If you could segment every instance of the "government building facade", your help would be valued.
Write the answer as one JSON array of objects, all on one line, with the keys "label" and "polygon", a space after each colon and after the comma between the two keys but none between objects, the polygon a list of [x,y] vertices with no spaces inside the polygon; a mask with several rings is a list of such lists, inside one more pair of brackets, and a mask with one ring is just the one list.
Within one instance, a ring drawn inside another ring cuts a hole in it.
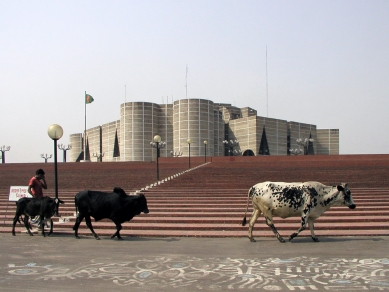
[{"label": "government building facade", "polygon": [[248,107],[240,108],[227,104],[215,103],[210,100],[202,99],[181,99],[169,104],[158,104],[146,102],[127,102],[120,105],[120,119],[103,125],[88,129],[85,134],[77,133],[70,135],[70,161],[80,161],[84,160],[113,162],[118,161],[152,161],[156,159],[157,151],[150,144],[157,133],[163,141],[158,145],[165,145],[159,151],[161,157],[184,156],[218,156],[241,155],[249,156],[266,155],[339,155],[339,129],[317,129],[316,125],[257,116],[257,111]]}]

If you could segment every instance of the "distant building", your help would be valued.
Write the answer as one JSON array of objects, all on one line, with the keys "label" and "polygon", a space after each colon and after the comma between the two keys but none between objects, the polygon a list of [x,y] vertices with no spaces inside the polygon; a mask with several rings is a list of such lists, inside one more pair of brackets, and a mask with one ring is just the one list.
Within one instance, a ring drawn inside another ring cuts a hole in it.
[{"label": "distant building", "polygon": [[[187,157],[189,148],[187,141],[191,139],[190,156],[204,156],[206,146],[207,156],[252,155],[291,155],[291,150],[301,149],[301,154],[322,155],[339,155],[339,129],[317,129],[315,125],[257,116],[257,111],[249,107],[238,108],[229,104],[222,104],[203,99],[181,99],[169,104],[158,104],[146,102],[128,102],[120,105],[120,119],[109,123],[86,130],[86,144],[82,133],[70,134],[70,143],[73,147],[70,151],[70,161],[77,161],[84,160],[84,148],[86,148],[85,160],[97,161],[97,156],[104,154],[101,161],[151,161],[156,159],[156,150],[149,145],[155,135],[159,134],[167,146],[159,151],[161,157],[169,157],[175,152]],[[311,139],[304,150],[302,145],[297,143],[297,139]],[[226,141],[234,142],[228,145]]]}]

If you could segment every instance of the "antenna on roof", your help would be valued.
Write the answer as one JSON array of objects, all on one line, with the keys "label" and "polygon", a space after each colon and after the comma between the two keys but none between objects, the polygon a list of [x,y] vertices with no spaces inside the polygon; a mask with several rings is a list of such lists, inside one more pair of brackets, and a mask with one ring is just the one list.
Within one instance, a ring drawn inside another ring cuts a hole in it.
[{"label": "antenna on roof", "polygon": [[267,108],[267,119],[268,117],[268,78],[267,63],[267,44],[266,46],[266,92]]},{"label": "antenna on roof", "polygon": [[185,83],[186,90],[186,100],[187,98],[187,81],[188,69],[188,65],[186,65],[186,82],[185,80],[186,84]]}]

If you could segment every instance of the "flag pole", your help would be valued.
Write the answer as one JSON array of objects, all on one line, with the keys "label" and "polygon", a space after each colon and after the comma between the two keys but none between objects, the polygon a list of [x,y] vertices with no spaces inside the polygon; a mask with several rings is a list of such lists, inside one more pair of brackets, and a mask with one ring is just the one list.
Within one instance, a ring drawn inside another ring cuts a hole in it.
[{"label": "flag pole", "polygon": [[84,135],[84,162],[86,159],[86,90],[85,92],[84,98],[85,114],[85,120]]}]

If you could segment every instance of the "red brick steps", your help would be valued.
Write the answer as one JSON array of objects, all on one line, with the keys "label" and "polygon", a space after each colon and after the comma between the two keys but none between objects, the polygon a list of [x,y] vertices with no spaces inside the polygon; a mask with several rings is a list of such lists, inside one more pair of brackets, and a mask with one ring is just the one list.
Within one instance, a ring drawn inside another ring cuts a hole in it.
[{"label": "red brick steps", "polygon": [[[333,207],[315,221],[315,232],[317,236],[378,236],[389,235],[389,181],[389,155],[367,156],[314,157],[267,157],[263,159],[256,157],[252,160],[246,160],[230,162],[213,162],[177,176],[159,185],[155,185],[155,164],[107,163],[96,166],[104,174],[108,169],[110,173],[110,181],[121,182],[117,184],[129,192],[143,189],[147,199],[150,213],[138,216],[129,222],[123,224],[122,236],[174,237],[180,236],[205,237],[247,237],[248,225],[241,226],[247,203],[247,193],[250,187],[261,180],[292,181],[318,180],[326,184],[331,184],[348,181],[357,207],[354,211],[344,207]],[[99,184],[103,185],[100,180],[95,186],[91,177],[89,184],[94,187],[86,187],[89,182],[68,180],[64,165],[60,176],[64,181],[62,185],[71,187],[59,189],[59,197],[66,202],[59,209],[61,215],[68,218],[70,222],[58,223],[58,218],[54,218],[54,233],[74,235],[72,228],[75,220],[74,194],[85,188],[102,190]],[[0,210],[0,232],[10,233],[16,204],[7,202],[6,187],[0,185]],[[286,238],[299,228],[300,221],[298,217],[283,219],[275,217],[274,222],[280,234]],[[92,221],[95,231],[101,236],[111,236],[115,231],[114,223],[108,220]],[[256,239],[263,237],[274,237],[273,233],[265,223],[264,217],[260,215],[254,227],[253,234]],[[171,162],[160,165],[160,169],[164,169],[167,174],[185,168],[187,164],[184,159],[185,165]],[[146,183],[142,186],[126,187],[125,181],[132,182],[131,173],[136,173],[136,179]],[[91,233],[83,220],[78,234],[90,236]],[[69,170],[69,177],[73,178],[76,174],[72,165],[66,166]],[[310,236],[309,226],[299,236]],[[82,164],[74,164],[78,172],[83,173]],[[253,209],[249,203],[247,222]],[[24,227],[18,224],[17,231],[24,231]],[[95,176],[104,177],[95,168]],[[53,196],[52,188],[46,195]],[[105,187],[104,190],[111,190],[113,187]],[[141,167],[142,171],[136,169],[130,167]]]}]

